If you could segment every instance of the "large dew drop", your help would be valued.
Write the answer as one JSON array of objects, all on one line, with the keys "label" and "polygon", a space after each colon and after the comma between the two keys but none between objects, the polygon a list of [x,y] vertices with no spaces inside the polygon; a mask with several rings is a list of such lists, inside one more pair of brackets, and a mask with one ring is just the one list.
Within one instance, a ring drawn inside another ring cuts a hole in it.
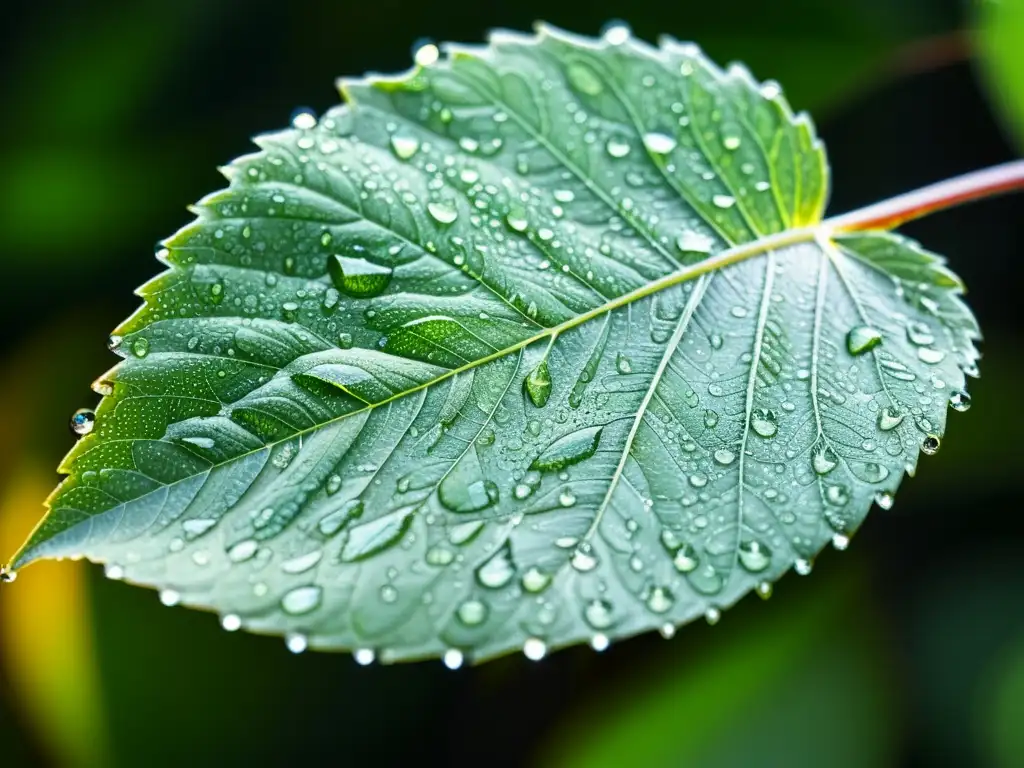
[{"label": "large dew drop", "polygon": [[500,589],[509,583],[515,575],[515,566],[512,559],[510,545],[506,542],[504,546],[496,552],[493,556],[477,569],[476,574],[477,581],[483,586],[489,589]]},{"label": "large dew drop", "polygon": [[524,382],[524,389],[532,404],[538,408],[544,407],[550,396],[552,388],[552,383],[546,359],[533,369],[526,378]]},{"label": "large dew drop", "polygon": [[334,254],[327,258],[327,269],[331,279],[337,289],[347,295],[363,298],[375,296],[383,292],[390,282],[393,271],[390,267],[378,265],[361,258],[352,258]]},{"label": "large dew drop", "polygon": [[550,470],[556,471],[584,460],[594,455],[600,442],[602,427],[596,426],[578,430],[555,440],[533,461],[530,468],[541,471]]},{"label": "large dew drop", "polygon": [[73,433],[77,435],[85,435],[91,433],[94,427],[96,419],[95,414],[92,410],[83,408],[75,411],[70,420],[70,427]]},{"label": "large dew drop", "polygon": [[678,143],[675,138],[666,134],[658,132],[650,132],[643,135],[643,142],[646,148],[652,153],[660,155],[668,154],[674,150]]},{"label": "large dew drop", "polygon": [[293,615],[300,615],[308,613],[320,605],[322,591],[319,586],[309,585],[294,589],[285,594],[281,601],[281,606],[284,611]]},{"label": "large dew drop", "polygon": [[878,346],[882,341],[883,337],[880,331],[870,326],[864,325],[859,325],[850,329],[847,335],[846,341],[848,350],[851,355],[860,355]]}]

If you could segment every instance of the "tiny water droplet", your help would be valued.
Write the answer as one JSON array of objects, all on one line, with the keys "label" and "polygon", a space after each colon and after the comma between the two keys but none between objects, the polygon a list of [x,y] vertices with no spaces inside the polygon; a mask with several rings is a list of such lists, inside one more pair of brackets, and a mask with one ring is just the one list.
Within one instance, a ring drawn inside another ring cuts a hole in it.
[{"label": "tiny water droplet", "polygon": [[921,451],[926,455],[930,456],[936,454],[940,447],[940,438],[936,435],[927,435],[921,445]]},{"label": "tiny water droplet", "polygon": [[880,492],[875,495],[874,500],[879,507],[884,510],[890,510],[894,503],[894,496],[888,492]]},{"label": "tiny water droplet", "polygon": [[713,454],[716,462],[724,466],[730,465],[736,458],[734,452],[724,448],[722,449],[717,449]]},{"label": "tiny water droplet", "polygon": [[594,569],[597,565],[598,561],[589,543],[582,543],[577,547],[572,556],[570,561],[573,568],[579,572],[588,572]]},{"label": "tiny water droplet", "polygon": [[177,606],[181,600],[181,595],[177,591],[170,589],[164,589],[159,592],[159,599],[162,605],[169,607]]},{"label": "tiny water droplet", "polygon": [[945,354],[943,351],[935,349],[931,347],[919,347],[917,351],[919,359],[926,364],[933,365],[940,363],[945,358]]},{"label": "tiny water droplet", "polygon": [[406,160],[410,159],[416,154],[420,147],[420,142],[415,136],[395,134],[391,136],[391,145],[395,154],[399,159]]},{"label": "tiny water droplet", "polygon": [[771,583],[767,581],[761,581],[756,588],[756,592],[761,599],[766,600],[771,597],[773,589]]},{"label": "tiny water droplet", "polygon": [[240,629],[242,625],[241,617],[236,614],[225,614],[220,621],[222,627],[225,631],[234,632]]},{"label": "tiny water droplet", "polygon": [[740,542],[738,555],[741,565],[750,572],[755,573],[765,570],[769,565],[771,561],[771,551],[761,543],[756,540]]},{"label": "tiny water droplet", "polygon": [[629,143],[621,139],[611,138],[606,142],[606,150],[609,155],[614,158],[622,158],[629,154],[631,147]]},{"label": "tiny water droplet", "polygon": [[850,540],[848,536],[844,534],[837,533],[832,536],[831,541],[833,548],[839,551],[843,551],[846,550],[849,544]]},{"label": "tiny water droplet", "polygon": [[462,666],[464,659],[463,653],[459,650],[453,648],[446,651],[443,656],[443,662],[446,667],[451,670],[456,670]]},{"label": "tiny water droplet", "polygon": [[9,567],[8,565],[0,565],[0,583],[13,583],[17,578],[17,572]]},{"label": "tiny water droplet", "polygon": [[536,661],[543,659],[547,652],[546,644],[540,639],[531,637],[526,640],[523,645],[523,652],[526,657],[531,660]]},{"label": "tiny water droplet", "polygon": [[715,206],[722,209],[730,209],[736,202],[733,196],[722,194],[717,194],[712,197],[712,201]]},{"label": "tiny water droplet", "polygon": [[750,423],[755,433],[762,437],[767,438],[774,437],[778,430],[777,423],[777,417],[773,410],[759,408],[752,411]]},{"label": "tiny water droplet", "polygon": [[429,214],[439,223],[445,225],[449,225],[456,221],[458,217],[458,210],[453,204],[446,202],[430,202],[427,206]]},{"label": "tiny water droplet", "polygon": [[965,391],[961,390],[951,394],[949,402],[954,411],[965,412],[971,407],[971,396]]},{"label": "tiny water droplet", "polygon": [[810,560],[803,558],[798,558],[794,563],[794,570],[799,575],[808,575],[812,572],[813,565]]},{"label": "tiny water droplet", "polygon": [[131,348],[132,352],[136,357],[141,358],[145,357],[148,353],[149,349],[149,342],[147,338],[143,337],[139,337],[132,343]]},{"label": "tiny water droplet", "polygon": [[590,639],[590,644],[593,649],[598,652],[602,652],[608,648],[610,644],[609,638],[604,633],[597,633]]},{"label": "tiny water droplet", "polygon": [[487,606],[479,600],[472,599],[464,602],[460,605],[456,612],[460,621],[468,626],[475,626],[480,624],[486,619],[488,612]]},{"label": "tiny water droplet", "polygon": [[838,464],[838,457],[832,449],[826,443],[822,442],[817,444],[812,455],[812,467],[815,473],[822,476],[826,475],[832,471]]},{"label": "tiny water droplet", "polygon": [[708,624],[712,626],[718,623],[721,617],[721,613],[719,609],[714,607],[709,607],[705,612],[705,619]]},{"label": "tiny water droplet", "polygon": [[632,372],[632,364],[629,357],[620,352],[616,356],[616,369],[621,374],[627,374]]},{"label": "tiny water droplet", "polygon": [[294,654],[299,654],[305,651],[308,646],[308,641],[305,635],[293,632],[286,634],[285,639],[286,646],[289,651]]},{"label": "tiny water droplet", "polygon": [[904,418],[903,414],[890,407],[886,406],[880,410],[878,420],[878,426],[881,431],[890,431],[900,425]]},{"label": "tiny water droplet", "polygon": [[281,601],[281,606],[284,611],[293,615],[299,615],[307,613],[319,606],[322,594],[321,587],[313,585],[309,585],[296,588],[285,594]]},{"label": "tiny water droplet", "polygon": [[376,657],[375,651],[370,648],[358,648],[353,653],[353,657],[357,664],[361,666],[367,666],[373,663]]},{"label": "tiny water droplet", "polygon": [[656,586],[650,590],[646,603],[648,609],[655,613],[661,614],[670,610],[674,603],[674,597],[670,590],[664,587]]},{"label": "tiny water droplet", "polygon": [[645,146],[651,153],[662,155],[667,154],[673,151],[677,145],[677,140],[673,137],[663,133],[657,132],[651,132],[644,134],[642,139]]},{"label": "tiny water droplet", "polygon": [[74,412],[70,420],[70,427],[73,433],[77,435],[85,435],[90,433],[94,428],[96,420],[95,413],[90,409],[81,408]]}]

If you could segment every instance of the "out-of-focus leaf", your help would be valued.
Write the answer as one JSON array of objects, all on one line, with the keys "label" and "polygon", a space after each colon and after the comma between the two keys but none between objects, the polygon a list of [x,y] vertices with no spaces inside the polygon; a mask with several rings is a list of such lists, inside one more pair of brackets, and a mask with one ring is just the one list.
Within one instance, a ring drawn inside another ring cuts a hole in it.
[{"label": "out-of-focus leaf", "polygon": [[1024,635],[1020,635],[1013,646],[999,656],[991,666],[989,681],[993,695],[990,706],[982,709],[978,721],[983,738],[987,737],[989,755],[995,768],[1021,768],[1024,764],[1024,708]]},{"label": "out-of-focus leaf", "polygon": [[977,16],[980,51],[982,55],[981,66],[992,100],[1000,112],[1009,131],[1020,147],[1024,147],[1024,0],[974,0]]},{"label": "out-of-focus leaf", "polygon": [[782,597],[769,618],[745,616],[747,632],[706,641],[696,653],[660,653],[646,669],[637,669],[629,686],[612,696],[594,695],[595,703],[573,712],[555,734],[539,762],[549,768],[615,768],[626,765],[732,768],[755,766],[784,766],[794,768],[884,766],[894,764],[896,704],[878,648],[876,620],[859,594],[867,587],[857,579],[843,578],[792,602]]},{"label": "out-of-focus leaf", "polygon": [[[92,768],[108,764],[104,711],[95,656],[85,564],[49,562],[23,576],[24,583],[0,586],[0,660],[25,720],[31,724],[57,764],[71,768]],[[50,473],[35,460],[27,457],[19,463],[0,495],[0,547],[14,546],[38,515],[39,499],[50,484]]]},{"label": "out-of-focus leaf", "polygon": [[[544,28],[536,37],[496,32],[489,47],[455,47],[444,61],[431,46],[408,75],[345,83],[352,104],[258,141],[264,152],[239,158],[227,171],[232,186],[201,201],[196,222],[166,241],[168,270],[139,290],[146,304],[117,330],[112,345],[125,359],[96,386],[105,398],[61,469],[70,475],[49,500],[51,511],[14,562],[75,554],[115,564],[128,580],[161,588],[169,601],[216,609],[230,627],[287,635],[292,648],[355,648],[361,660],[444,656],[452,665],[521,648],[529,656],[586,639],[594,644],[714,614],[791,569],[804,570],[827,543],[843,548],[874,502],[887,507],[903,474],[940,443],[948,402],[975,364],[977,327],[942,259],[889,233],[837,234],[819,227],[828,185],[824,152],[806,116],[793,116],[776,83],[758,83],[739,65],[722,72],[692,45],[666,41],[656,49],[613,27],[600,42]],[[708,260],[723,253],[736,262],[718,273]]]}]

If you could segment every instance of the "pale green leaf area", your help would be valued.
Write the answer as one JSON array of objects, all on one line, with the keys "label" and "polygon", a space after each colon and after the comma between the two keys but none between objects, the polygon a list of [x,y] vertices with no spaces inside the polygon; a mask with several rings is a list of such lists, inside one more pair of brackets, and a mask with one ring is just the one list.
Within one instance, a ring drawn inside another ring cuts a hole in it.
[{"label": "pale green leaf area", "polygon": [[[123,360],[94,386],[104,396],[96,412],[77,417],[82,437],[60,468],[69,475],[49,499],[50,512],[15,559],[17,568],[42,557],[84,556],[107,564],[109,575],[158,588],[165,603],[213,609],[227,628],[286,635],[290,649],[353,649],[360,662],[442,656],[451,667],[521,648],[531,658],[578,641],[602,648],[612,640],[718,613],[793,568],[806,573],[824,545],[844,548],[874,502],[887,508],[904,473],[940,444],[949,401],[965,410],[964,370],[975,373],[977,325],[959,297],[961,285],[937,256],[883,231],[835,236],[819,228],[829,182],[825,155],[807,116],[793,116],[776,83],[758,84],[741,66],[720,71],[693,46],[665,40],[655,49],[615,26],[597,42],[543,27],[535,37],[495,32],[488,47],[425,48],[406,75],[344,82],[348,105],[296,119],[293,129],[257,138],[261,152],[239,158],[225,170],[231,185],[196,205],[197,221],[164,242],[167,270],[139,290],[146,303],[110,339]],[[746,258],[721,269],[702,264],[737,245]]]}]

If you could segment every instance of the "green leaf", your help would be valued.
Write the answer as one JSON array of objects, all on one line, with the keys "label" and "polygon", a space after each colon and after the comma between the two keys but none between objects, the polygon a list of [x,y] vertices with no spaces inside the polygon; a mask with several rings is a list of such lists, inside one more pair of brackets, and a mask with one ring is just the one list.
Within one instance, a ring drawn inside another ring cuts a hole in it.
[{"label": "green leaf", "polygon": [[67,456],[48,514],[14,561],[80,555],[110,564],[108,573],[163,590],[163,600],[219,611],[226,627],[287,635],[290,648],[357,649],[360,661],[444,656],[449,666],[522,648],[530,656],[585,639],[602,648],[610,639],[710,616],[795,566],[802,573],[829,540],[842,549],[876,499],[884,507],[923,446],[933,452],[944,429],[947,400],[975,365],[977,328],[942,260],[902,238],[879,232],[831,237],[821,221],[828,168],[808,117],[792,115],[776,83],[759,84],[740,66],[720,71],[694,47],[667,40],[654,49],[615,27],[599,42],[544,28],[534,37],[495,32],[488,48],[452,47],[439,62],[428,47],[407,75],[343,83],[350,104],[256,141],[263,151],[237,159],[226,171],[231,186],[200,201],[197,221],[165,242],[167,270],[139,290],[146,302],[110,340],[124,360],[100,380],[95,426]]},{"label": "green leaf", "polygon": [[978,41],[983,78],[988,86],[991,99],[999,112],[1008,131],[1019,147],[1024,139],[1024,53],[1020,45],[1021,36],[1024,32],[1024,3],[1020,0],[981,0],[973,5],[977,17]]}]

